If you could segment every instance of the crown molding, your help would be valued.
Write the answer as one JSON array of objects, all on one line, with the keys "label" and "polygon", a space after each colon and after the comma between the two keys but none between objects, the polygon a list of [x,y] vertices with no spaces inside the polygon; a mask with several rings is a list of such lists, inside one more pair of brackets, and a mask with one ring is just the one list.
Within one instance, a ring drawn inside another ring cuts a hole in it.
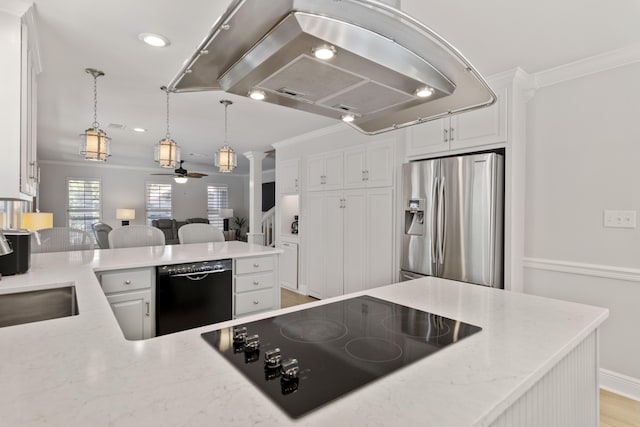
[{"label": "crown molding", "polygon": [[0,11],[5,12],[18,17],[22,17],[32,6],[34,2],[26,2],[18,0],[0,0]]},{"label": "crown molding", "polygon": [[601,54],[589,57],[573,62],[536,73],[535,78],[537,87],[540,88],[553,85],[578,78],[623,66],[638,62],[640,62],[640,43],[636,43],[625,47]]}]

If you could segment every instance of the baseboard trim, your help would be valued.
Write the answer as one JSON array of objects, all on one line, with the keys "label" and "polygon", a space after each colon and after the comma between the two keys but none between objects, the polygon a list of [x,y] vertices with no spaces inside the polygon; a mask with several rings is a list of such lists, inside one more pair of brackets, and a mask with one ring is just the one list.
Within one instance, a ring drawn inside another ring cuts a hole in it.
[{"label": "baseboard trim", "polygon": [[561,272],[565,273],[596,277],[627,281],[640,283],[640,270],[606,265],[602,265],[545,259],[533,258],[523,258],[523,268]]},{"label": "baseboard trim", "polygon": [[640,401],[640,379],[633,378],[619,373],[601,368],[600,371],[600,387],[606,390],[623,396],[635,400]]}]

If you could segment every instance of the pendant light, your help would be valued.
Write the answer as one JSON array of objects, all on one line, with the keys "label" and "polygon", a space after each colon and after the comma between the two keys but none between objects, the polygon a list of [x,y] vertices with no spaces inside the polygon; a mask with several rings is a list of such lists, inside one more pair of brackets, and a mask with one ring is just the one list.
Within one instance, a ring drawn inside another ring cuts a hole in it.
[{"label": "pendant light", "polygon": [[97,78],[106,75],[102,71],[88,67],[85,72],[92,75],[94,80],[94,121],[91,128],[87,129],[84,133],[80,135],[83,139],[80,149],[80,154],[84,156],[85,160],[106,162],[106,158],[110,156],[110,139],[103,130],[99,128],[99,124],[97,120]]},{"label": "pendant light", "polygon": [[170,115],[169,104],[169,98],[170,92],[166,86],[162,86],[161,89],[166,92],[166,133],[165,138],[159,141],[154,150],[154,160],[159,163],[160,167],[175,169],[180,161],[180,150],[176,142],[171,139],[169,127],[169,119]]},{"label": "pendant light", "polygon": [[227,110],[228,106],[232,104],[232,101],[228,100],[220,100],[220,103],[225,106],[225,133],[224,144],[215,154],[215,164],[219,169],[219,171],[223,173],[227,173],[231,172],[237,165],[237,156],[233,149],[228,145],[227,134]]}]

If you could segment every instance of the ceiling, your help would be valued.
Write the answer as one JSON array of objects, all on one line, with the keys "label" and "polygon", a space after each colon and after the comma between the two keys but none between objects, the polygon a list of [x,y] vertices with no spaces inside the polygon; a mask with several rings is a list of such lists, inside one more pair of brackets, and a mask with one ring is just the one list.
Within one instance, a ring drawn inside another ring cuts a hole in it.
[{"label": "ceiling", "polygon": [[[82,163],[78,152],[81,133],[93,123],[93,80],[83,69],[90,67],[102,70],[106,75],[98,79],[98,122],[112,139],[110,164],[143,168],[159,168],[153,161],[153,145],[166,134],[165,93],[159,88],[168,83],[206,35],[217,18],[227,7],[229,0],[189,0],[185,2],[170,0],[83,0],[35,0],[43,72],[39,76],[38,126],[38,159]],[[483,75],[487,76],[519,66],[530,74],[597,54],[640,42],[640,3],[636,0],[617,0],[614,6],[600,0],[539,0],[535,2],[516,2],[508,0],[401,0],[401,8],[433,29],[455,46]],[[229,107],[228,143],[239,153],[271,150],[271,143],[335,124],[334,120],[221,92],[171,94],[170,134],[181,146],[185,169],[212,173],[214,153],[224,142],[224,108],[218,101],[228,98],[235,103]],[[152,48],[138,40],[138,35],[145,32],[160,33],[172,42],[165,48]],[[248,173],[248,160],[240,154],[236,173]],[[273,168],[273,159],[262,164],[265,169]],[[133,132],[134,126],[148,129],[143,133]],[[124,129],[113,129],[110,124],[124,125]]]}]

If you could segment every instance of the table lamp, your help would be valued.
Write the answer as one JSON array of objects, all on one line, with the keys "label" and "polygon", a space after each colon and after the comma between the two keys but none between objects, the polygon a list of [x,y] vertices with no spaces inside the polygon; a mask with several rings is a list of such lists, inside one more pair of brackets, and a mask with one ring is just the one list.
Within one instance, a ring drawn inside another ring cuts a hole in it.
[{"label": "table lamp", "polygon": [[53,227],[53,213],[41,212],[24,212],[21,217],[22,223],[22,228],[32,231],[36,231]]},{"label": "table lamp", "polygon": [[220,212],[220,217],[223,218],[223,230],[228,232],[229,228],[229,218],[233,218],[234,214],[233,209],[221,209]]},{"label": "table lamp", "polygon": [[129,225],[130,221],[131,220],[135,219],[135,209],[130,209],[118,208],[116,212],[116,218],[122,221],[122,226],[126,226]]}]

